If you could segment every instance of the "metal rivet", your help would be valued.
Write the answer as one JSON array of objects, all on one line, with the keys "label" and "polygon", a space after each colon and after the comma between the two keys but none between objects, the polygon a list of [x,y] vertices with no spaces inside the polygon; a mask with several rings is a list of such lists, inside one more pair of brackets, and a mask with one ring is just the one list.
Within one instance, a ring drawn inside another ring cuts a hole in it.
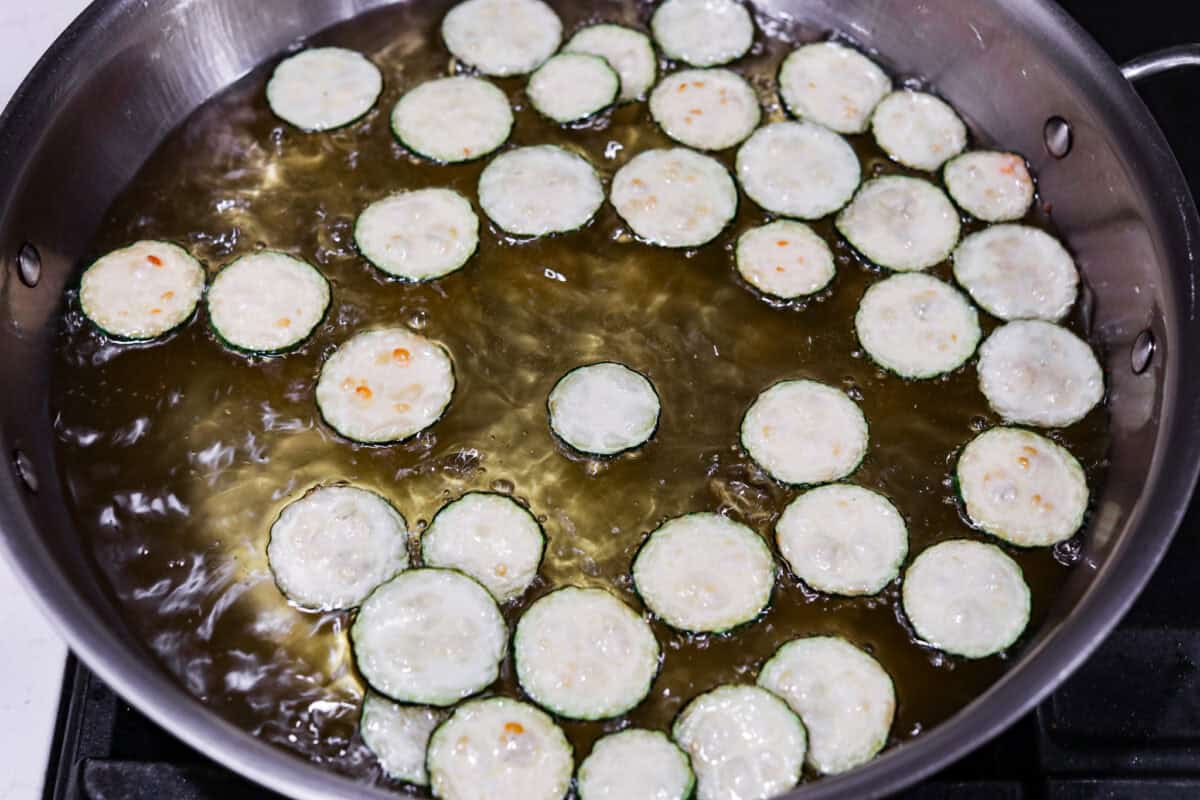
[{"label": "metal rivet", "polygon": [[27,242],[22,245],[18,253],[17,262],[19,276],[25,285],[32,288],[39,283],[41,272],[41,262],[40,255],[35,247]]},{"label": "metal rivet", "polygon": [[1056,158],[1062,158],[1068,154],[1072,145],[1073,138],[1071,125],[1065,119],[1057,116],[1047,119],[1044,128],[1044,137],[1045,145],[1049,153]]},{"label": "metal rivet", "polygon": [[1134,341],[1131,352],[1131,368],[1134,374],[1141,374],[1147,369],[1151,362],[1156,348],[1155,338],[1151,330],[1147,329],[1139,333]]},{"label": "metal rivet", "polygon": [[38,491],[38,480],[31,461],[22,450],[14,450],[13,457],[14,468],[18,478],[23,482],[28,490],[35,493]]}]

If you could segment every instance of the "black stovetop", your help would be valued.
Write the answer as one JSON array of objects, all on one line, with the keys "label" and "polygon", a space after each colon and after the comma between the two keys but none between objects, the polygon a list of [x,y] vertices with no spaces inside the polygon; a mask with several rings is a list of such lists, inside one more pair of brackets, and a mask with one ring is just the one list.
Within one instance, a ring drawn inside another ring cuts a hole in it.
[{"label": "black stovetop", "polygon": [[[1146,591],[1117,630],[1069,681],[1006,733],[932,779],[900,795],[911,800],[1125,800],[1171,800],[1200,797],[1200,606],[1196,600],[1197,568],[1200,564],[1200,502],[1194,502],[1174,543]],[[72,658],[68,664],[56,737],[48,770],[44,800],[261,800],[275,797],[207,760],[146,719]],[[1142,0],[1137,3],[1096,0],[1061,0],[1063,4],[1119,62],[1154,49],[1200,39],[1200,14],[1195,0]],[[1170,74],[1151,79],[1139,88],[1167,134],[1196,195],[1200,196],[1200,94],[1200,71]]]}]

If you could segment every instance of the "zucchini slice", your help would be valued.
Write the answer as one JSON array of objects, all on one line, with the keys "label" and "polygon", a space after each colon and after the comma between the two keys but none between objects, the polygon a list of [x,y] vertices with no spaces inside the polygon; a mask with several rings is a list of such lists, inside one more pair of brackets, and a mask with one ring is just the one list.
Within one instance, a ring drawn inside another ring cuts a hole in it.
[{"label": "zucchini slice", "polygon": [[610,199],[616,211],[637,236],[651,244],[676,248],[698,247],[716,238],[733,218],[737,210],[738,196],[736,187],[726,168],[715,159],[684,148],[644,150],[618,170],[613,179]]},{"label": "zucchini slice", "polygon": [[619,75],[621,87],[618,101],[625,102],[641,99],[655,82],[657,75],[657,58],[649,37],[640,31],[614,24],[598,24],[579,29],[563,48],[564,52],[586,53],[604,58]]},{"label": "zucchini slice", "polygon": [[409,567],[407,522],[386,499],[373,492],[350,486],[326,486],[316,488],[285,507],[271,528],[267,551],[268,562],[280,590],[294,603],[302,608],[320,611],[358,607],[374,588]]},{"label": "zucchini slice", "polygon": [[391,114],[391,128],[396,139],[409,150],[425,158],[442,163],[464,162],[486,156],[499,148],[508,140],[514,121],[511,105],[505,93],[487,80],[465,76],[454,76],[427,81],[406,92],[396,104]]},{"label": "zucchini slice", "polygon": [[872,130],[877,144],[894,160],[913,169],[935,172],[948,160],[964,150],[967,143],[967,128],[953,108],[936,96],[908,89],[893,91],[879,102],[872,116]]},{"label": "zucchini slice", "polygon": [[97,328],[115,338],[133,341],[143,341],[160,337],[184,324],[194,313],[205,288],[205,271],[201,264],[184,249],[172,243],[159,241],[140,241],[104,255],[87,268],[81,278],[79,298],[82,311]]},{"label": "zucchini slice", "polygon": [[950,256],[959,238],[961,223],[957,211],[941,189],[925,180],[895,175],[875,178],[865,182],[850,203],[836,218],[836,228],[860,254],[875,264],[896,271],[919,271],[940,263]]},{"label": "zucchini slice", "polygon": [[746,231],[738,237],[735,253],[737,270],[744,280],[766,295],[783,300],[790,300],[815,294],[830,284],[836,271],[833,254],[826,242],[806,224],[790,220],[778,220]]},{"label": "zucchini slice", "polygon": [[286,122],[306,132],[319,132],[346,126],[368,113],[375,104],[383,88],[382,74],[376,65],[359,52],[335,47],[324,47],[304,50],[278,63],[266,87],[267,101],[273,113]]},{"label": "zucchini slice", "polygon": [[1040,320],[1018,320],[1004,325],[994,331],[981,347],[978,369],[980,387],[990,406],[1008,422],[1048,427],[1066,427],[1082,419],[1104,398],[1104,375],[1094,353],[1087,343],[1065,328]]},{"label": "zucchini slice", "polygon": [[688,756],[664,732],[629,728],[598,739],[587,758],[580,765],[576,781],[579,800],[636,800],[644,798],[656,800],[686,800],[692,796],[695,780]]},{"label": "zucchini slice", "polygon": [[754,132],[738,151],[736,166],[739,181],[749,197],[765,210],[786,216],[807,219],[817,219],[839,210],[849,202],[859,185],[861,177],[860,163],[852,147],[839,135],[814,123],[789,121],[770,124]]},{"label": "zucchini slice", "polygon": [[740,431],[742,445],[752,459],[774,479],[786,484],[805,485],[836,481],[850,474],[858,467],[866,453],[869,439],[867,420],[858,405],[839,389],[812,380],[791,380],[777,383],[760,393],[743,418]]},{"label": "zucchini slice", "polygon": [[443,18],[441,33],[444,42],[454,57],[484,74],[501,77],[528,74],[542,64],[558,49],[562,34],[562,22],[552,8],[540,0],[465,0],[452,8]]},{"label": "zucchini slice", "polygon": [[992,226],[964,238],[953,254],[954,277],[986,311],[1004,320],[1039,319],[1053,322],[1062,319],[1074,304],[1079,280],[1074,260],[1057,239],[1041,230],[1024,225],[1003,224]]},{"label": "zucchini slice", "polygon": [[788,55],[781,64],[778,76],[779,94],[788,111],[797,117],[809,120],[842,134],[862,133],[867,129],[874,107],[892,90],[892,82],[886,73],[873,61],[852,48],[830,41],[802,45]]},{"label": "zucchini slice", "polygon": [[585,159],[560,147],[549,145],[538,145],[510,150],[494,158],[481,173],[478,186],[479,202],[485,213],[497,226],[510,234],[535,237],[579,229],[590,221],[603,203],[604,191],[597,173]]},{"label": "zucchini slice", "polygon": [[906,522],[892,503],[880,493],[849,484],[833,484],[812,489],[797,497],[788,504],[776,524],[776,535],[780,552],[794,574],[816,591],[848,596],[875,595],[897,577],[909,549]]},{"label": "zucchini slice", "polygon": [[280,252],[260,251],[237,259],[221,269],[213,280],[206,297],[210,325],[223,342],[236,349],[249,353],[276,354],[295,348],[308,338],[325,316],[331,301],[329,282],[316,268],[304,261]]},{"label": "zucchini slice", "polygon": [[434,568],[408,569],[375,589],[362,604],[350,632],[353,653],[361,675],[375,691],[401,703],[449,706],[484,689],[496,680],[507,649],[508,629],[493,598],[481,584],[457,571]]},{"label": "zucchini slice", "polygon": [[368,690],[363,702],[360,729],[362,740],[376,757],[385,773],[392,778],[418,786],[428,786],[428,777],[425,762],[428,743],[432,732],[447,716],[446,711],[422,706],[400,705]]},{"label": "zucchini slice", "polygon": [[1050,546],[1070,538],[1082,527],[1089,500],[1089,492],[1084,471],[1079,463],[1067,450],[1051,440],[1029,431],[1013,428],[1000,427],[984,432],[967,444],[957,462],[955,474],[968,518],[979,528],[1007,542],[1022,547]]},{"label": "zucchini slice", "polygon": [[455,388],[455,379],[449,353],[440,345],[400,327],[363,332],[355,335],[338,347],[322,366],[315,392],[317,405],[324,420],[338,433],[354,442],[378,444],[402,441],[431,426],[441,418],[450,402]]},{"label": "zucchini slice", "polygon": [[861,299],[854,321],[857,336],[867,354],[883,368],[909,379],[929,379],[957,369],[973,355],[982,335],[976,310],[967,298],[947,283],[923,273],[904,273],[893,275],[869,287]]},{"label": "zucchini slice", "polygon": [[369,205],[357,219],[354,232],[356,245],[365,258],[383,272],[406,281],[417,282],[434,280],[460,269],[475,252],[478,245],[478,219],[468,201],[458,193],[448,189],[430,188],[397,193]]},{"label": "zucchini slice", "polygon": [[897,706],[892,678],[873,657],[839,637],[815,636],[793,640],[783,645],[763,667],[757,684],[780,697],[801,717],[808,734],[807,762],[815,771],[826,775],[844,772],[870,761],[887,743]]},{"label": "zucchini slice", "polygon": [[555,435],[575,450],[592,455],[610,456],[639,447],[647,442],[657,429],[661,410],[661,403],[652,383],[640,373],[616,362],[600,362],[572,369],[557,381],[549,395],[547,404],[550,426]]},{"label": "zucchini slice", "polygon": [[603,57],[580,53],[562,53],[552,57],[533,72],[528,81],[526,92],[535,110],[552,120],[561,124],[576,122],[592,116],[611,106],[616,100],[620,90],[620,77]]},{"label": "zucchini slice", "polygon": [[765,689],[755,686],[725,684],[695,698],[680,713],[673,725],[672,736],[689,755],[698,781],[697,800],[727,800],[731,798],[768,798],[783,794],[798,783],[806,756],[807,736],[803,723],[784,701]]},{"label": "zucchini slice", "polygon": [[686,632],[721,633],[753,620],[765,610],[770,601],[775,579],[773,558],[762,538],[749,527],[712,512],[695,512],[668,520],[649,535],[635,558],[632,569],[635,588],[651,612],[673,627]]},{"label": "zucchini slice", "polygon": [[654,89],[649,98],[649,109],[654,120],[670,138],[692,148],[715,151],[735,146],[750,136],[760,121],[761,110],[757,95],[745,78],[727,68],[681,70],[665,77]]},{"label": "zucchini slice", "polygon": [[754,24],[748,11],[742,4],[733,0],[665,0],[655,11],[651,19],[651,33],[666,57],[697,67],[717,66],[738,59],[749,51],[754,39]]},{"label": "zucchini slice", "polygon": [[532,705],[504,697],[493,697],[463,703],[434,733],[429,742],[427,764],[433,796],[445,800],[562,800],[570,788],[573,766],[572,748],[562,731],[550,717]]},{"label": "zucchini slice", "polygon": [[434,516],[421,538],[422,560],[426,565],[456,569],[479,581],[501,604],[525,592],[536,576],[545,546],[545,539],[541,526],[530,512],[510,497],[492,492],[470,492],[445,505]]},{"label": "zucchini slice", "polygon": [[908,568],[902,583],[902,602],[904,613],[921,639],[939,650],[970,659],[983,658],[1003,651],[1017,640],[1028,624],[1031,605],[1030,590],[1017,563],[995,545],[960,539],[941,542],[921,552]]},{"label": "zucchini slice", "polygon": [[513,642],[515,671],[522,690],[535,702],[560,717],[587,720],[605,719],[618,716],[634,708],[647,696],[660,665],[661,651],[650,626],[641,616],[606,590],[564,587],[547,594],[530,605],[517,624]]},{"label": "zucchini slice", "polygon": [[943,178],[947,191],[960,208],[978,219],[989,222],[1006,222],[1020,219],[1027,213],[1034,199],[1034,183],[1024,159],[1018,154],[1007,152],[976,150],[953,157],[944,165]]}]

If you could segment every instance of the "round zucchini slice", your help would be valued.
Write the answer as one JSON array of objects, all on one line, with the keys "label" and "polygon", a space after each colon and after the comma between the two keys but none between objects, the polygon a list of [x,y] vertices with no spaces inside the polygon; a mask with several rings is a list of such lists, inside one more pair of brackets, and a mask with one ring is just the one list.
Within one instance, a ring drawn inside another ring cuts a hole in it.
[{"label": "round zucchini slice", "polygon": [[798,783],[806,756],[807,735],[800,718],[779,697],[759,687],[725,684],[697,697],[686,706],[673,724],[673,737],[689,755],[698,781],[697,800],[725,800],[729,798],[768,798],[783,794]]},{"label": "round zucchini slice", "polygon": [[611,106],[616,101],[620,88],[620,77],[604,58],[588,54],[574,53],[561,53],[550,58],[530,76],[526,91],[532,105],[539,113],[560,124],[576,122],[592,116]]},{"label": "round zucchini slice", "polygon": [[322,366],[315,392],[317,405],[325,421],[342,436],[359,443],[380,444],[402,441],[431,426],[441,418],[450,402],[455,388],[455,379],[449,353],[440,345],[400,327],[363,332],[355,335],[338,347]]},{"label": "round zucchini slice", "polygon": [[844,772],[870,761],[886,744],[897,708],[892,678],[874,658],[839,637],[819,636],[793,640],[783,645],[761,670],[757,684],[784,699],[805,725],[808,737],[807,763],[817,772],[826,775]]},{"label": "round zucchini slice", "polygon": [[307,339],[324,318],[331,301],[330,284],[316,268],[304,261],[280,252],[262,251],[238,258],[223,268],[212,281],[206,299],[210,325],[221,340],[235,349],[250,353],[277,354],[297,347]]},{"label": "round zucchini slice", "polygon": [[664,732],[633,728],[604,736],[596,741],[589,756],[581,763],[577,776],[577,790],[580,800],[634,800],[640,798],[652,798],[656,800],[686,800],[692,796],[695,780],[688,756]]},{"label": "round zucchini slice", "polygon": [[375,104],[383,88],[382,74],[377,66],[359,52],[335,47],[324,47],[304,50],[281,61],[275,69],[266,87],[267,100],[273,114],[305,132],[319,132],[346,126],[368,113]]},{"label": "round zucchini slice", "polygon": [[98,329],[115,338],[132,341],[144,341],[160,337],[184,324],[193,314],[204,292],[205,272],[201,264],[184,249],[172,243],[159,241],[140,241],[132,245],[113,251],[103,256],[86,269],[81,278],[79,298],[83,313]]},{"label": "round zucchini slice", "polygon": [[794,574],[816,591],[848,596],[875,595],[897,577],[908,550],[907,528],[904,519],[888,499],[874,491],[847,484],[835,484],[811,489],[789,503],[776,524],[777,542],[782,555]]},{"label": "round zucchini slice", "polygon": [[978,150],[967,152],[950,159],[944,167],[943,178],[948,192],[959,207],[976,218],[988,222],[1006,222],[1020,219],[1027,213],[1034,199],[1034,184],[1024,159],[1019,155],[1008,152]]},{"label": "round zucchini slice", "polygon": [[839,210],[849,202],[859,185],[861,177],[860,164],[852,147],[839,135],[816,124],[805,122],[778,122],[759,128],[738,150],[736,167],[738,178],[748,196],[764,209],[781,215],[806,219],[817,219]]},{"label": "round zucchini slice", "polygon": [[660,666],[661,651],[651,628],[641,616],[606,590],[565,587],[539,598],[524,613],[517,625],[513,645],[517,678],[523,691],[535,702],[560,717],[587,720],[605,719],[618,716],[636,707],[647,695]]},{"label": "round zucchini slice", "polygon": [[938,187],[924,180],[901,176],[885,176],[866,181],[851,202],[836,218],[836,228],[858,252],[875,264],[896,271],[919,271],[935,265],[949,257],[959,238],[961,223],[957,212],[952,203]]},{"label": "round zucchini slice", "polygon": [[941,542],[923,551],[908,568],[902,583],[902,603],[904,612],[919,637],[938,650],[971,659],[983,658],[1000,652],[1014,644],[1028,624],[1031,606],[1030,591],[1018,564],[995,545],[960,539]]},{"label": "round zucchini slice", "polygon": [[512,109],[505,93],[486,80],[465,76],[454,76],[427,81],[410,90],[399,99],[391,115],[392,132],[396,139],[409,150],[425,158],[442,163],[455,163],[476,159],[492,153],[508,140],[514,121]]},{"label": "round zucchini slice", "polygon": [[637,236],[651,244],[676,248],[698,247],[716,238],[736,214],[738,199],[737,190],[726,168],[715,159],[684,148],[645,150],[620,168],[613,179],[610,199],[616,211]]},{"label": "round zucchini slice", "polygon": [[425,761],[428,743],[432,732],[447,716],[446,711],[422,706],[401,705],[369,691],[363,701],[360,731],[363,741],[376,757],[385,773],[393,779],[420,786],[429,785]]},{"label": "round zucchini slice", "polygon": [[773,478],[785,484],[806,485],[831,482],[845,477],[857,469],[867,451],[869,436],[867,421],[860,408],[843,392],[831,386],[810,380],[791,380],[774,384],[759,395],[743,417],[740,433],[742,445],[753,460]]},{"label": "round zucchini slice", "polygon": [[908,379],[929,379],[952,371],[963,365],[974,353],[982,335],[976,310],[967,298],[948,284],[928,275],[919,273],[903,273],[893,275],[869,287],[862,298],[854,320],[856,334],[864,349],[877,364],[894,373]]},{"label": "round zucchini slice", "polygon": [[986,311],[1004,320],[1039,319],[1053,322],[1062,319],[1074,304],[1079,280],[1075,263],[1071,256],[1056,238],[1036,228],[1022,225],[1003,224],[992,226],[964,238],[953,254],[954,277]]},{"label": "round zucchini slice", "polygon": [[892,82],[886,73],[873,61],[852,48],[830,41],[802,45],[784,59],[778,74],[779,94],[788,111],[799,118],[806,119],[842,134],[862,133],[866,130],[875,107],[892,89]]},{"label": "round zucchini slice", "polygon": [[917,170],[936,171],[949,159],[963,151],[967,143],[967,128],[952,107],[936,96],[908,89],[902,89],[891,93],[878,103],[872,116],[872,129],[876,142],[888,155],[901,164]]},{"label": "round zucchini slice", "polygon": [[481,173],[478,186],[479,202],[486,215],[501,229],[513,235],[536,237],[579,229],[590,221],[603,203],[604,193],[600,180],[592,166],[583,158],[560,147],[549,145],[539,145],[510,150],[494,158]]},{"label": "round zucchini slice", "polygon": [[639,447],[647,442],[657,429],[661,410],[661,403],[652,383],[640,373],[616,362],[601,362],[572,369],[557,381],[549,395],[547,406],[550,426],[555,435],[575,450],[591,455],[610,456]]},{"label": "round zucchini slice", "polygon": [[443,18],[441,33],[446,46],[454,57],[484,74],[501,77],[528,74],[542,64],[558,49],[562,34],[562,22],[552,8],[540,0],[465,0],[452,8]]},{"label": "round zucchini slice", "polygon": [[687,146],[702,150],[720,150],[735,146],[750,136],[760,121],[761,111],[757,95],[745,78],[727,68],[682,70],[667,76],[656,86],[650,96],[649,107],[653,119],[669,137]]},{"label": "round zucchini slice", "polygon": [[418,282],[434,280],[460,269],[475,252],[478,245],[478,220],[469,202],[458,193],[447,189],[431,188],[397,193],[369,205],[357,219],[354,233],[357,248],[374,266],[387,274],[405,281]]},{"label": "round zucchini slice", "polygon": [[1085,474],[1080,464],[1067,450],[1051,440],[1026,430],[1001,427],[984,432],[967,444],[956,463],[956,477],[967,515],[977,527],[1007,542],[1022,547],[1050,546],[1070,538],[1082,527],[1089,500],[1089,492]]},{"label": "round zucchini slice", "polygon": [[349,486],[327,486],[316,488],[285,507],[271,528],[267,552],[269,566],[281,591],[296,605],[311,610],[349,609],[358,606],[374,588],[409,567],[406,521],[387,500],[371,491]]},{"label": "round zucchini slice", "polygon": [[657,58],[650,40],[643,32],[613,24],[597,24],[580,29],[563,48],[564,52],[586,53],[604,58],[619,75],[621,87],[618,101],[625,102],[641,99],[655,82],[657,75]]},{"label": "round zucchini slice", "polygon": [[834,257],[826,242],[806,224],[790,220],[778,220],[746,231],[738,237],[735,253],[737,270],[744,280],[766,295],[783,300],[791,300],[815,294],[830,284],[836,272]]},{"label": "round zucchini slice", "polygon": [[373,591],[362,604],[350,632],[353,653],[361,675],[375,691],[401,703],[449,706],[484,689],[496,680],[507,649],[508,629],[493,598],[482,585],[457,571],[433,568],[421,568],[404,571]]},{"label": "round zucchini slice", "polygon": [[761,614],[769,603],[775,580],[773,558],[766,544],[752,529],[716,513],[698,511],[669,520],[653,531],[643,544],[633,563],[632,575],[636,590],[650,611],[674,628],[694,633],[721,633],[753,620]]},{"label": "round zucchini slice", "polygon": [[651,30],[664,55],[673,60],[682,61],[694,67],[716,66],[736,60],[748,52],[753,42],[754,25],[747,8],[734,0],[665,0],[656,10],[651,19]]},{"label": "round zucchini slice", "polygon": [[545,546],[545,538],[541,526],[529,511],[508,496],[489,492],[470,492],[442,507],[433,518],[421,538],[422,559],[426,565],[456,569],[479,581],[501,604],[518,596],[530,586],[537,574]]}]

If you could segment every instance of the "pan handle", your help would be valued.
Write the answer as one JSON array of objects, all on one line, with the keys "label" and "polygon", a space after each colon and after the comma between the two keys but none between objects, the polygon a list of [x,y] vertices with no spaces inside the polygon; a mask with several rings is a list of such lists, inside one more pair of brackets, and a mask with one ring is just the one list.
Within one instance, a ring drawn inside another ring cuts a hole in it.
[{"label": "pan handle", "polygon": [[1200,67],[1200,43],[1174,46],[1162,49],[1129,60],[1120,67],[1122,73],[1127,80],[1134,82],[1164,72],[1186,67]]}]

